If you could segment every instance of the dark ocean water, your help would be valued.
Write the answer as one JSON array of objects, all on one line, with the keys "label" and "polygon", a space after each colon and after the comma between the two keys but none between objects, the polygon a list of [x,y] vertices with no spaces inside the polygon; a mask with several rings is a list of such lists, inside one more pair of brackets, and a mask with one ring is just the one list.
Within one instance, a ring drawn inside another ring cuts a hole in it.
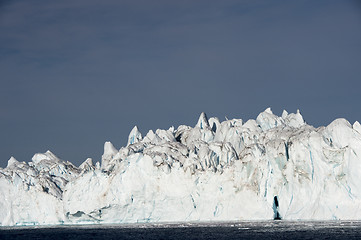
[{"label": "dark ocean water", "polygon": [[92,225],[70,226],[44,227],[22,227],[0,228],[0,239],[49,239],[53,240],[76,239],[141,239],[175,239],[179,240],[192,239],[260,239],[361,239],[361,222],[340,221],[324,222],[298,222],[276,221],[268,221],[266,222],[238,222],[216,223],[197,223],[175,224],[144,224],[122,225]]}]

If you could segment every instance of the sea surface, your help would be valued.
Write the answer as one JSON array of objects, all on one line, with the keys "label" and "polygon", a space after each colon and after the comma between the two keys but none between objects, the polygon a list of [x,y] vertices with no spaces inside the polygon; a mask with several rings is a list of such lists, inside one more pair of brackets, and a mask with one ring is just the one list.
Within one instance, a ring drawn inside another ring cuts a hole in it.
[{"label": "sea surface", "polygon": [[226,240],[235,239],[361,239],[361,221],[330,221],[325,222],[303,221],[267,221],[265,222],[232,222],[210,223],[190,223],[176,224],[172,223],[154,224],[134,224],[112,225],[74,225],[50,226],[14,227],[0,227],[0,240],[11,239],[47,239],[54,240],[77,239],[81,240],[100,239],[173,239],[181,240],[190,239],[228,239]]}]

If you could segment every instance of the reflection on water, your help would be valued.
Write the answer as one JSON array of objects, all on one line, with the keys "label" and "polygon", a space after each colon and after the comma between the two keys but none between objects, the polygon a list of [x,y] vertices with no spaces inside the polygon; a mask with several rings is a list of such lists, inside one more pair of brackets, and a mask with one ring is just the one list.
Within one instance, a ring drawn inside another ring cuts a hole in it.
[{"label": "reflection on water", "polygon": [[361,221],[330,221],[325,222],[303,221],[266,221],[264,222],[238,222],[206,223],[186,223],[176,224],[172,223],[154,224],[135,224],[113,225],[94,225],[43,227],[10,227],[0,228],[0,239],[49,239],[53,240],[74,239],[177,239],[183,240],[188,239],[238,239],[242,238],[247,239],[361,239]]}]

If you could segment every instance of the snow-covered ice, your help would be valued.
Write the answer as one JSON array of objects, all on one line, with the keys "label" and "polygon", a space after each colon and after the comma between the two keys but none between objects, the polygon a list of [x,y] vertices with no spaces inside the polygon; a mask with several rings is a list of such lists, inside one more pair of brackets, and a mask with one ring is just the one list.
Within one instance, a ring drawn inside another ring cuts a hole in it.
[{"label": "snow-covered ice", "polygon": [[104,153],[101,160],[94,165],[90,157],[77,168],[70,162],[61,160],[50,151],[35,154],[30,163],[18,162],[13,156],[9,159],[7,167],[0,170],[0,225],[6,226],[17,225],[29,225],[101,223],[186,222],[211,221],[262,220],[278,218],[289,220],[361,220],[361,126],[358,121],[351,125],[346,119],[337,119],[327,126],[315,128],[305,123],[299,111],[290,114],[284,111],[281,116],[275,116],[269,107],[255,119],[244,122],[240,119],[234,119],[221,122],[216,118],[208,118],[203,112],[194,127],[182,125],[176,129],[172,127],[167,130],[149,131],[144,137],[135,126],[129,136],[127,146],[117,150],[110,141],[104,144]]}]

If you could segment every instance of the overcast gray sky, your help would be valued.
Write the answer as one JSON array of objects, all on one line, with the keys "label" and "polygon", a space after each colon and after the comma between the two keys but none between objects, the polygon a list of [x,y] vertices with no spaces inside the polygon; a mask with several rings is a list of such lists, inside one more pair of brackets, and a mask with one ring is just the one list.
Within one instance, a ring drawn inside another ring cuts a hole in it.
[{"label": "overcast gray sky", "polygon": [[8,1],[0,0],[0,166],[4,167],[11,155],[21,161],[29,161],[35,152],[44,152],[49,149],[62,159],[71,161],[78,165],[88,157],[99,160],[102,154],[104,142],[110,140],[118,148],[125,145],[130,131],[136,124],[144,136],[149,129],[176,127],[181,124],[195,125],[202,110],[209,116],[249,119],[257,117],[258,113],[270,106],[278,116],[284,108],[293,113],[299,108],[308,123],[315,126],[326,125],[336,118],[343,117],[350,121],[361,120],[361,1],[335,0],[297,0],[292,1],[246,0],[212,1],[208,0],[182,1],[118,1],[73,0],[51,1]]}]

